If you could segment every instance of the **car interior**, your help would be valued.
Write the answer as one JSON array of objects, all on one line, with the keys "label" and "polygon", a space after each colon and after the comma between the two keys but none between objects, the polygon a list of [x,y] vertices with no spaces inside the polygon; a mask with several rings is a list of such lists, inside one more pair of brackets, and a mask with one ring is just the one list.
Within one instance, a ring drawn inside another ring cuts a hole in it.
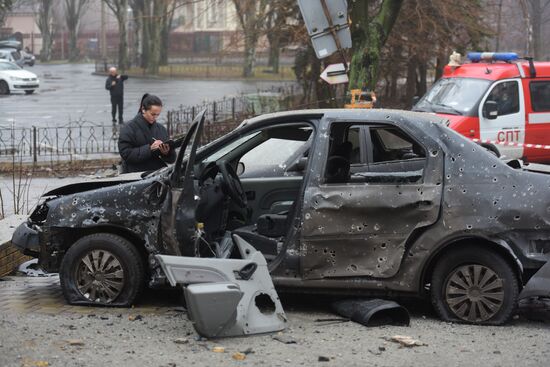
[{"label": "car interior", "polygon": [[[195,215],[196,221],[204,224],[203,233],[195,245],[195,252],[200,256],[231,257],[232,235],[237,234],[263,253],[268,261],[272,260],[281,252],[295,216],[296,203],[302,188],[304,174],[312,141],[314,137],[312,124],[304,122],[283,123],[252,131],[237,137],[232,141],[198,156],[194,166],[200,200]],[[328,156],[324,176],[325,184],[338,184],[380,182],[419,182],[426,160],[425,149],[401,130],[386,125],[339,123],[332,125]]]},{"label": "car interior", "polygon": [[232,234],[237,234],[263,253],[268,261],[275,258],[282,246],[294,216],[295,204],[301,189],[303,178],[302,172],[306,165],[307,149],[313,136],[313,127],[307,123],[286,123],[250,132],[215,151],[197,160],[195,176],[198,180],[201,199],[196,212],[196,221],[204,223],[204,245],[199,252],[201,256],[228,256]]},{"label": "car interior", "polygon": [[426,160],[426,153],[425,148],[397,127],[390,127],[385,125],[365,124],[346,124],[341,123],[332,125],[329,152],[325,173],[326,183],[330,184],[339,183],[384,182],[415,182],[421,179]]}]

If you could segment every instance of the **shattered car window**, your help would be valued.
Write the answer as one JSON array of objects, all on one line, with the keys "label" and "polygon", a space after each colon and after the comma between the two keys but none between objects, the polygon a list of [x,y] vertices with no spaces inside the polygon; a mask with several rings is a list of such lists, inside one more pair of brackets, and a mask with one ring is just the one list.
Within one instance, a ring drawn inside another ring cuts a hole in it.
[{"label": "shattered car window", "polygon": [[216,161],[229,153],[234,150],[238,147],[257,136],[260,132],[259,131],[242,137],[223,147],[219,150],[212,154],[203,161],[205,163],[213,162]]},{"label": "shattered car window", "polygon": [[402,132],[394,128],[372,128],[370,129],[373,154],[373,162],[380,162],[402,160],[425,157],[425,152],[415,141],[407,136]]},{"label": "shattered car window", "polygon": [[305,144],[305,141],[274,138],[272,138],[265,141],[251,150],[242,157],[240,161],[245,164],[247,173],[256,172],[260,174],[264,171],[264,168],[273,167],[278,167],[285,170],[287,161],[295,154],[297,150]]}]

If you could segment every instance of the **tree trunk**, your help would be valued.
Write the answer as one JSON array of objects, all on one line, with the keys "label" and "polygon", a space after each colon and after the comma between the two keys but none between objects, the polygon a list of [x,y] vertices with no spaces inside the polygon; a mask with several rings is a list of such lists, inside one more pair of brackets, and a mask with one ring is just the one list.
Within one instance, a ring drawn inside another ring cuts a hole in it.
[{"label": "tree trunk", "polygon": [[254,71],[256,52],[257,37],[255,31],[245,31],[244,59],[243,70],[242,76],[246,78],[254,76]]},{"label": "tree trunk", "polygon": [[373,18],[369,20],[368,13],[368,1],[356,1],[352,3],[350,12],[355,29],[352,36],[354,45],[350,69],[350,78],[349,89],[366,88],[374,90],[379,74],[380,53],[385,43],[399,13],[403,0],[384,0],[380,6],[378,14]]},{"label": "tree trunk", "polygon": [[533,29],[529,12],[529,7],[528,0],[519,0],[520,5],[525,25],[526,42],[525,49],[525,54],[532,56],[534,52],[533,41]]},{"label": "tree trunk", "polygon": [[165,12],[163,15],[162,20],[161,41],[162,43],[160,51],[160,65],[168,65],[168,54],[170,39],[170,31],[172,27],[172,24],[176,6],[178,1],[172,0],[169,3],[165,5]]},{"label": "tree trunk", "polygon": [[497,53],[500,49],[500,36],[502,28],[502,14],[503,0],[499,0],[498,4],[497,17],[497,28],[496,33],[495,50]]},{"label": "tree trunk", "polygon": [[269,43],[269,57],[268,64],[272,69],[273,74],[279,74],[280,58],[280,32],[271,32],[267,35]]},{"label": "tree trunk", "polygon": [[409,61],[407,64],[407,74],[406,89],[405,102],[408,106],[411,104],[416,92],[417,76],[416,69],[417,71],[417,62],[416,57],[410,54],[411,50],[409,50]]},{"label": "tree trunk", "polygon": [[78,60],[80,55],[80,50],[77,45],[77,33],[69,31],[69,38],[68,42],[69,50],[69,62],[73,62]]},{"label": "tree trunk", "polygon": [[543,25],[542,15],[543,11],[542,7],[541,0],[531,0],[529,1],[531,8],[531,14],[533,42],[533,56],[536,60],[540,60],[543,55]]},{"label": "tree trunk", "polygon": [[422,96],[426,93],[427,89],[427,68],[426,61],[420,61],[418,64],[418,74],[419,76],[418,85],[417,92],[416,90],[418,96]]},{"label": "tree trunk", "polygon": [[51,57],[51,49],[53,42],[53,0],[40,0],[38,4],[38,15],[37,25],[41,33],[42,41],[42,48],[40,52],[40,61],[45,62],[50,61]]}]

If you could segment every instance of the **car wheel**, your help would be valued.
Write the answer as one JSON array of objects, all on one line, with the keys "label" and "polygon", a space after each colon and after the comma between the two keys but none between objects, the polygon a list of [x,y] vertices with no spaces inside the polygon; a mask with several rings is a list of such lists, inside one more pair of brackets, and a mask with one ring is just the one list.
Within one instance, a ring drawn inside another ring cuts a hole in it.
[{"label": "car wheel", "polygon": [[10,90],[8,85],[5,81],[1,80],[0,81],[0,95],[6,95],[10,93]]},{"label": "car wheel", "polygon": [[489,250],[476,247],[466,247],[460,249],[452,250],[439,260],[434,269],[431,286],[431,301],[436,311],[443,320],[469,323],[501,325],[509,320],[517,304],[519,290],[518,281],[514,270],[508,262],[498,254]]},{"label": "car wheel", "polygon": [[144,264],[137,249],[127,240],[119,236],[107,233],[98,233],[83,237],[74,243],[68,250],[63,258],[60,270],[60,280],[63,293],[67,301],[72,304],[131,306],[139,295],[144,285]]},{"label": "car wheel", "polygon": [[25,90],[25,94],[29,95],[34,93],[34,90]]}]

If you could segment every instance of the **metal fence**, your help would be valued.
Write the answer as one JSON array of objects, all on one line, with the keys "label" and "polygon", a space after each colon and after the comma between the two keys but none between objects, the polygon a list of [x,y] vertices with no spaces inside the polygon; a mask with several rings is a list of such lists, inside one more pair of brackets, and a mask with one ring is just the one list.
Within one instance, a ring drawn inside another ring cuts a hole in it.
[{"label": "metal fence", "polygon": [[[87,159],[98,159],[118,156],[118,125],[103,125],[81,120],[58,126],[21,128],[17,127],[0,127],[0,161],[47,162]],[[288,86],[220,100],[187,107],[181,106],[175,110],[167,111],[166,119],[160,122],[165,124],[171,136],[184,134],[195,117],[202,110],[206,109],[206,122],[202,142],[206,143],[219,137],[230,131],[245,118],[264,113],[290,109],[298,106],[301,95],[295,86]]]}]

